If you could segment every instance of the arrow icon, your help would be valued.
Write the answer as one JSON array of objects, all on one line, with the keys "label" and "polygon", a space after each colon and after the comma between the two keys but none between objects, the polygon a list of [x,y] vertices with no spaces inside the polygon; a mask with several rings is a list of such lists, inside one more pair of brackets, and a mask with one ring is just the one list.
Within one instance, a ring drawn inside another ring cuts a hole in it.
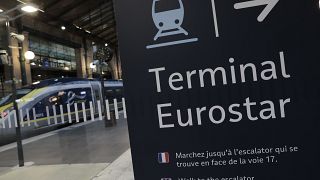
[{"label": "arrow icon", "polygon": [[253,0],[251,1],[244,2],[238,3],[237,2],[234,6],[235,9],[241,9],[254,7],[259,6],[266,5],[265,9],[264,9],[258,17],[257,20],[260,22],[264,21],[264,20],[272,10],[277,4],[280,1],[278,0]]}]

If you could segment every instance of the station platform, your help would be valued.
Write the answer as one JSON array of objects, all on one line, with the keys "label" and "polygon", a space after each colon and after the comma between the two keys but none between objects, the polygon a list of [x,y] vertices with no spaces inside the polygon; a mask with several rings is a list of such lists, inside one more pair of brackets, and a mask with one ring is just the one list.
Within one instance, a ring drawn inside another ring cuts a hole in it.
[{"label": "station platform", "polygon": [[24,140],[23,143],[26,166],[21,168],[17,167],[18,161],[16,147],[14,143],[6,146],[0,147],[0,180],[30,179],[35,180],[41,179],[52,180],[98,180],[103,179],[118,180],[133,180],[133,174],[127,126],[127,122],[124,118],[120,118],[117,122],[116,126],[108,128],[104,127],[104,122],[100,120],[77,124],[61,129]]}]

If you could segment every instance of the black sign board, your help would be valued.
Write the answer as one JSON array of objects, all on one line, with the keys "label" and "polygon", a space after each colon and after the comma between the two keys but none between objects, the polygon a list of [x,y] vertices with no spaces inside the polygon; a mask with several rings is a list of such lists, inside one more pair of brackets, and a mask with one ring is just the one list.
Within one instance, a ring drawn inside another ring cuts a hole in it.
[{"label": "black sign board", "polygon": [[152,0],[129,1],[125,0],[117,0],[115,6],[119,34],[120,51],[123,64],[130,136],[135,174],[135,179],[140,180],[284,180],[319,179],[320,159],[320,122],[319,118],[320,98],[320,55],[319,51],[320,29],[320,13],[319,0]]}]

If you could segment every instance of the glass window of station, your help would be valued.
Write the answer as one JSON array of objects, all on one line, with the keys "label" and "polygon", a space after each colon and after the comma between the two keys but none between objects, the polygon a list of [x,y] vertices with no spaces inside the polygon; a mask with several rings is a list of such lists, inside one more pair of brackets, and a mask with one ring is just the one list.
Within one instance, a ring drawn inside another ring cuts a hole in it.
[{"label": "glass window of station", "polygon": [[36,56],[35,59],[30,62],[33,81],[37,81],[50,78],[63,77],[72,77],[76,76],[76,52],[75,48],[69,47],[65,45],[60,44],[41,38],[33,36],[29,36],[29,49],[34,52]]}]

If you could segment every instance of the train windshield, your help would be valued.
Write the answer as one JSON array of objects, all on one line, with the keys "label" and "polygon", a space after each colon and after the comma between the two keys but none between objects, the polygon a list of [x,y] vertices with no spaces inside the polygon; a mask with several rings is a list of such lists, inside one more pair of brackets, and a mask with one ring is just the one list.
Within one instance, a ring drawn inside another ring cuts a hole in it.
[{"label": "train windshield", "polygon": [[179,9],[180,8],[179,1],[177,0],[171,1],[173,0],[159,0],[161,1],[156,1],[155,6],[155,13],[163,12],[171,10]]},{"label": "train windshield", "polygon": [[[0,100],[0,106],[4,106],[9,104],[11,103],[13,99],[12,98],[12,94],[10,94],[6,96],[1,99]],[[32,89],[20,89],[18,90],[17,91],[17,99],[19,99],[23,97],[32,91]]]}]

